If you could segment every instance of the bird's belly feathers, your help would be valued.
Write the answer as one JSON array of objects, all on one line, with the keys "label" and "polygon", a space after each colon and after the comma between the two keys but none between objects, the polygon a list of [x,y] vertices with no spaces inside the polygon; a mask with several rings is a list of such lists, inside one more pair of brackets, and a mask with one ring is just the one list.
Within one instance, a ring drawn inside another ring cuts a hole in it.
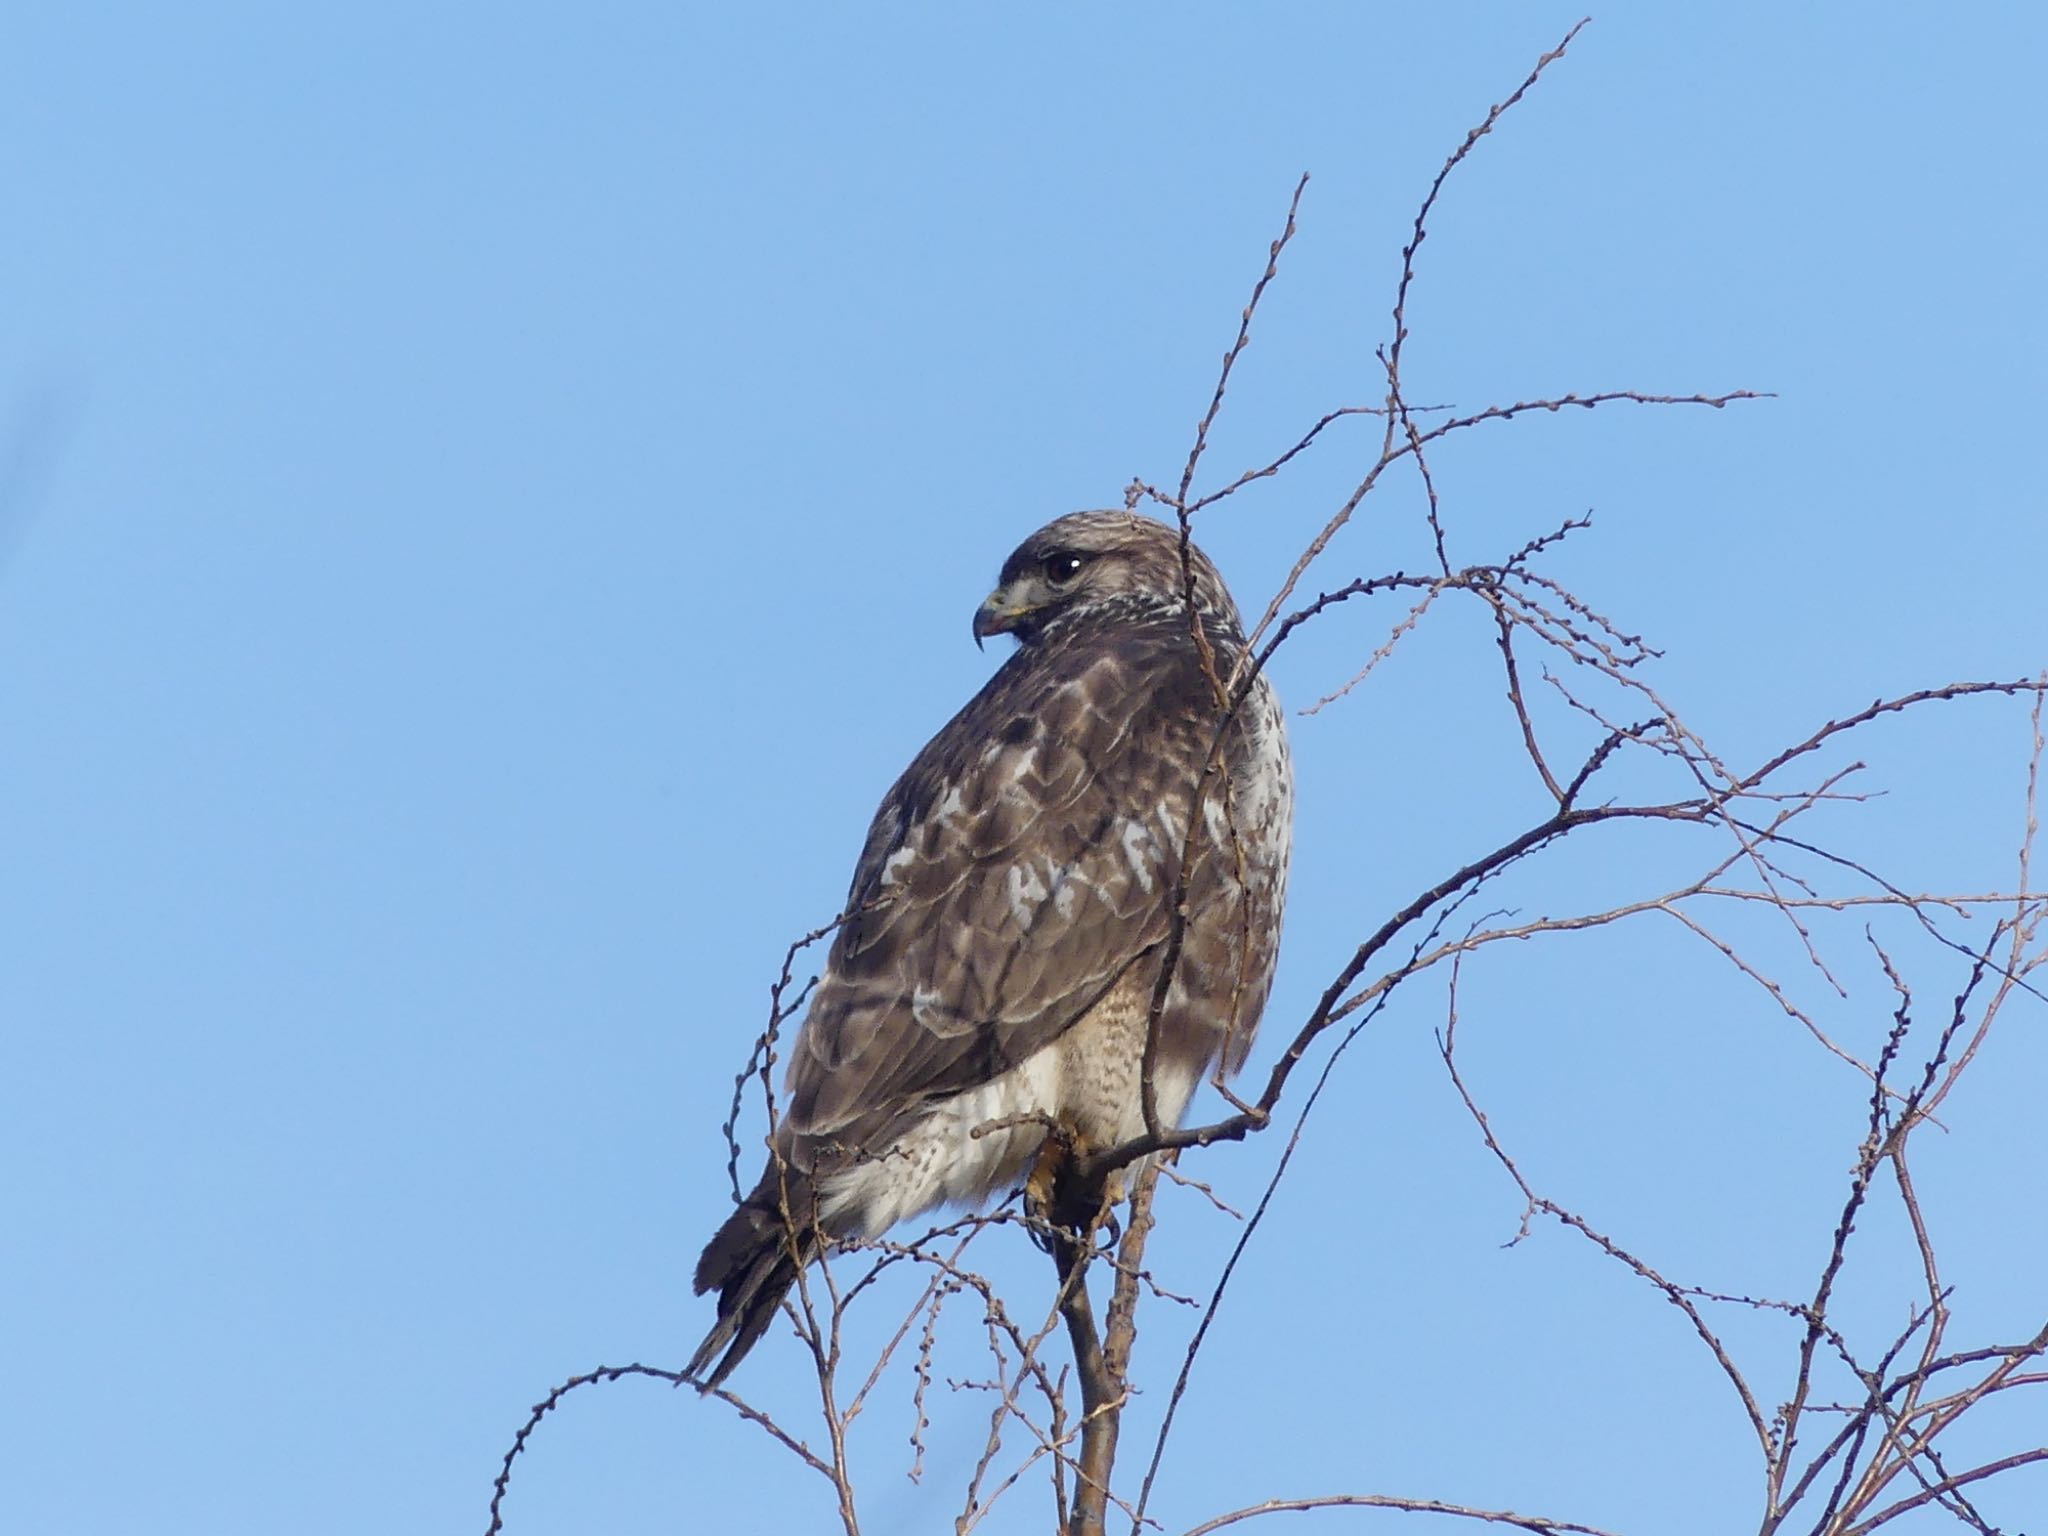
[{"label": "bird's belly feathers", "polygon": [[[937,1103],[887,1150],[828,1177],[820,1191],[825,1226],[846,1236],[876,1237],[898,1222],[942,1204],[974,1204],[1020,1183],[1055,1124],[1094,1150],[1134,1138],[1145,1129],[1140,1089],[1150,990],[1127,982],[1116,988],[1058,1039],[995,1079]],[[1196,1085],[1200,1064],[1161,1053],[1154,1066],[1155,1105],[1161,1125],[1177,1126]]]}]

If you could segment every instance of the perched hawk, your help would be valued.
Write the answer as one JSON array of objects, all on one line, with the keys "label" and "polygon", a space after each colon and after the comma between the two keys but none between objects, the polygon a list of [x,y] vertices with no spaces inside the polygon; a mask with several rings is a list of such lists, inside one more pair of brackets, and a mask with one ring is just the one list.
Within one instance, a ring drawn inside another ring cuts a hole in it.
[{"label": "perched hawk", "polygon": [[760,1337],[798,1274],[834,1238],[868,1238],[945,1202],[976,1202],[1023,1179],[1056,1124],[1072,1144],[1100,1149],[1145,1130],[1141,1083],[1147,1019],[1170,930],[1170,910],[1197,803],[1183,940],[1159,1024],[1153,1098],[1160,1124],[1177,1125],[1197,1084],[1218,1061],[1233,1072],[1245,1058],[1274,974],[1290,846],[1292,779],[1281,709],[1261,676],[1222,733],[1219,768],[1201,783],[1244,641],[1237,609],[1208,558],[1188,550],[1200,640],[1193,630],[1178,532],[1132,512],[1077,512],[1046,525],[1015,550],[973,620],[974,636],[1015,635],[1017,651],[915,759],[881,802],[856,868],[844,920],[791,1053],[786,1106],[762,1180],[704,1248],[694,1288],[719,1293],[717,1321],[688,1367],[706,1389],[721,1382]]}]

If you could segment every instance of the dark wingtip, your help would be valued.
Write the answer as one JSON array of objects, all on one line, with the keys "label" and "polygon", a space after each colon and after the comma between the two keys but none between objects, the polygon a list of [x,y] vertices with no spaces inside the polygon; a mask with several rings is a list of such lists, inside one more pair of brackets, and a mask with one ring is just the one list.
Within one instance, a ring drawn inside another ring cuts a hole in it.
[{"label": "dark wingtip", "polygon": [[[727,1284],[719,1299],[719,1317],[700,1344],[682,1373],[704,1394],[716,1390],[747,1355],[767,1329],[795,1281],[797,1270],[786,1248],[780,1242],[759,1252],[748,1266]],[[809,1239],[803,1241],[807,1259],[816,1250]]]},{"label": "dark wingtip", "polygon": [[[727,1349],[738,1328],[737,1314],[723,1314],[700,1344],[681,1374],[703,1395],[707,1395],[719,1387],[739,1361],[740,1355]],[[717,1359],[722,1351],[725,1355],[721,1361]]]},{"label": "dark wingtip", "polygon": [[682,1372],[703,1394],[716,1390],[766,1331],[797,1278],[799,1265],[809,1263],[821,1249],[816,1227],[804,1221],[793,1230],[781,1211],[779,1191],[775,1208],[764,1207],[757,1197],[736,1209],[706,1246],[692,1281],[697,1294],[718,1291],[718,1317]]}]

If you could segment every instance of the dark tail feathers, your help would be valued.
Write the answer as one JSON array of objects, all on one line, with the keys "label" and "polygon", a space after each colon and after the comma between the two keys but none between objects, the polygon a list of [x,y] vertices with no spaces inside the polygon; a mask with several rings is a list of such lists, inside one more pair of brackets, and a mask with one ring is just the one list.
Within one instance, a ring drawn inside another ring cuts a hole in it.
[{"label": "dark tail feathers", "polygon": [[808,1265],[821,1250],[810,1183],[796,1169],[771,1167],[753,1194],[735,1210],[705,1247],[695,1272],[694,1289],[699,1295],[718,1290],[718,1318],[684,1371],[705,1392],[718,1387],[764,1333],[803,1266]]}]

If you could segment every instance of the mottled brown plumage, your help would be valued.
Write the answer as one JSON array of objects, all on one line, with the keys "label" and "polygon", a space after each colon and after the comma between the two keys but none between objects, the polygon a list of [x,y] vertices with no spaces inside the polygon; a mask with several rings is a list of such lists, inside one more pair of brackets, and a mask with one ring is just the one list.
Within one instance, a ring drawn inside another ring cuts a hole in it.
[{"label": "mottled brown plumage", "polygon": [[[1183,854],[1194,832],[1183,942],[1159,1024],[1153,1089],[1160,1120],[1176,1124],[1205,1072],[1242,1064],[1270,987],[1280,931],[1291,823],[1291,779],[1280,707],[1261,677],[1223,730],[1220,771],[1198,790],[1244,643],[1235,606],[1207,558],[1189,550],[1199,639],[1195,638],[1177,530],[1126,512],[1088,512],[1056,519],[1017,548],[975,619],[975,636],[1014,633],[1019,649],[916,758],[881,803],[855,871],[848,909],[791,1055],[787,1104],[762,1181],[705,1248],[695,1288],[719,1291],[719,1317],[688,1369],[709,1387],[723,1379],[764,1330],[797,1273],[833,1237],[869,1237],[943,1202],[974,1202],[1022,1180],[1053,1121],[1086,1145],[1110,1146],[1143,1130],[1140,1064]],[[973,1130],[1021,1115],[1026,1123],[976,1136]]]}]

